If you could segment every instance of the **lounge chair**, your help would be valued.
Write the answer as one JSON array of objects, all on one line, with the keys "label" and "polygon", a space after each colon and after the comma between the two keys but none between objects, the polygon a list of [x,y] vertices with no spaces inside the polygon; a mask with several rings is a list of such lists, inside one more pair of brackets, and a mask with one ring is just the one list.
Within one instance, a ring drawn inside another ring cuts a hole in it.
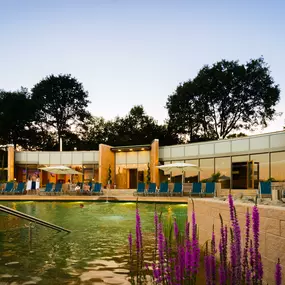
[{"label": "lounge chair", "polygon": [[13,194],[14,187],[14,183],[12,182],[7,182],[5,187],[3,191],[3,194]]},{"label": "lounge chair", "polygon": [[156,195],[156,183],[150,183],[148,189],[146,193],[148,195]]},{"label": "lounge chair", "polygon": [[138,186],[136,192],[135,190],[133,194],[136,195],[141,195],[139,194],[145,195],[145,183],[141,182],[137,184],[139,185]]},{"label": "lounge chair", "polygon": [[203,193],[204,196],[208,195],[212,195],[215,196],[215,183],[211,182],[206,182],[206,187],[204,192]]},{"label": "lounge chair", "polygon": [[102,184],[100,183],[95,183],[93,189],[91,189],[91,195],[95,194],[95,195],[99,194],[97,195],[102,195],[103,193],[102,188]]},{"label": "lounge chair", "polygon": [[46,187],[43,193],[45,193],[47,196],[47,194],[51,194],[53,189],[53,183],[48,183],[47,182]]},{"label": "lounge chair", "polygon": [[261,199],[262,197],[262,195],[270,196],[270,198],[272,194],[271,187],[271,183],[270,181],[268,182],[259,182],[259,195]]},{"label": "lounge chair", "polygon": [[179,195],[183,196],[183,188],[182,183],[174,183],[174,187],[172,192],[171,195],[171,196],[175,195]]},{"label": "lounge chair", "polygon": [[25,183],[23,182],[19,182],[16,189],[15,188],[14,194],[23,194],[25,189]]},{"label": "lounge chair", "polygon": [[192,195],[197,195],[201,196],[202,192],[202,186],[201,182],[194,182],[192,186],[192,190],[189,194],[191,198]]},{"label": "lounge chair", "polygon": [[62,183],[56,183],[54,191],[55,196],[57,193],[61,194],[62,190]]},{"label": "lounge chair", "polygon": [[160,184],[160,188],[158,194],[159,195],[164,195],[168,196],[169,194],[169,192],[168,183],[162,183]]}]

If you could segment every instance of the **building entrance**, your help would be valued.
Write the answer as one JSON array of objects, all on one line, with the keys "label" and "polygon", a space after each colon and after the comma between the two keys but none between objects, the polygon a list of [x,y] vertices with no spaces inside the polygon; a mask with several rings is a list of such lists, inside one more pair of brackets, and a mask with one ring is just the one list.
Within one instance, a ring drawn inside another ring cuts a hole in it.
[{"label": "building entrance", "polygon": [[132,189],[136,189],[137,187],[137,169],[129,169],[129,188]]},{"label": "building entrance", "polygon": [[259,162],[249,161],[245,161],[247,162],[238,162],[232,163],[232,189],[258,189],[259,177]]}]

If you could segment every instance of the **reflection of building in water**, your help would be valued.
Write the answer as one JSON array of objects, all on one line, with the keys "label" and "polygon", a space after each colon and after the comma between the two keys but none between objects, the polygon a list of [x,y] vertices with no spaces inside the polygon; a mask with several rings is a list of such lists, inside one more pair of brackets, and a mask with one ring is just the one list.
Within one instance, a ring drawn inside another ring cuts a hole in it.
[{"label": "reflection of building in water", "polygon": [[[152,182],[158,183],[163,182],[181,182],[182,174],[179,170],[169,173],[158,170],[156,165],[181,162],[189,163],[199,166],[202,171],[185,171],[184,176],[184,182],[192,183],[200,181],[204,182],[213,179],[221,183],[221,187],[225,189],[257,189],[259,181],[265,181],[271,178],[280,181],[285,181],[285,131],[232,139],[160,147],[157,139],[148,145],[144,145],[113,147],[101,144],[98,151],[62,151],[50,152],[28,151],[14,152],[13,147],[9,145],[8,158],[9,180],[14,179],[14,172],[17,181],[26,181],[30,175],[38,174],[42,185],[51,182],[55,183],[71,181],[72,183],[83,182],[100,182],[105,186],[108,182],[109,168],[112,186],[119,189],[136,188],[138,182],[146,182],[148,171]],[[39,170],[40,167],[63,165],[73,168],[82,174],[66,175],[53,174]]]}]

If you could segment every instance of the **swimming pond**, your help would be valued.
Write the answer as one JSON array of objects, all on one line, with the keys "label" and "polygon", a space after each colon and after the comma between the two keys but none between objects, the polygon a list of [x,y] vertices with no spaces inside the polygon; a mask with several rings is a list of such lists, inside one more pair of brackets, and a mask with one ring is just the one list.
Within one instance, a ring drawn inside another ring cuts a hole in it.
[{"label": "swimming pond", "polygon": [[[9,284],[91,284],[128,284],[128,234],[131,230],[135,234],[135,215],[136,203],[77,202],[1,202],[1,204],[71,230],[69,234],[58,232],[36,225],[32,230],[31,243],[29,239],[29,222],[0,212],[0,283]],[[154,228],[153,219],[155,204],[147,203],[139,203],[144,238],[150,238]],[[157,211],[166,213],[170,206],[182,229],[187,216],[187,204],[156,204]],[[79,204],[85,205],[82,209]]]}]

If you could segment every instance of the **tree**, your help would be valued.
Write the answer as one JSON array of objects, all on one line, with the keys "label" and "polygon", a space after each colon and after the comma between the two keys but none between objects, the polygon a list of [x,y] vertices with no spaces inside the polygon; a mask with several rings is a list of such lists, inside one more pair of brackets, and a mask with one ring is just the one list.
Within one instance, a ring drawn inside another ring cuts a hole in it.
[{"label": "tree", "polygon": [[56,134],[58,142],[60,137],[63,137],[71,133],[77,127],[83,124],[84,120],[90,116],[87,107],[89,103],[88,98],[88,94],[84,89],[82,84],[78,82],[78,80],[70,75],[63,75],[61,74],[57,76],[53,75],[48,76],[35,85],[32,89],[32,99],[35,103],[37,107],[36,114],[37,125],[39,125],[43,128]]},{"label": "tree", "polygon": [[34,119],[35,113],[35,107],[34,102],[30,99],[30,95],[27,89],[22,88],[19,90],[14,92],[0,91],[0,144],[14,144],[14,147],[19,146],[27,148],[30,143],[30,137],[32,130],[32,123]]},{"label": "tree", "polygon": [[175,92],[169,96],[166,104],[172,128],[178,133],[188,136],[191,141],[197,139],[213,139],[226,138],[231,132],[241,130],[253,130],[258,126],[266,127],[269,121],[273,119],[277,114],[275,108],[280,99],[280,90],[271,76],[269,68],[262,57],[250,61],[245,64],[241,64],[237,61],[229,61],[223,60],[211,66],[206,65],[200,70],[195,78],[178,86]]}]

